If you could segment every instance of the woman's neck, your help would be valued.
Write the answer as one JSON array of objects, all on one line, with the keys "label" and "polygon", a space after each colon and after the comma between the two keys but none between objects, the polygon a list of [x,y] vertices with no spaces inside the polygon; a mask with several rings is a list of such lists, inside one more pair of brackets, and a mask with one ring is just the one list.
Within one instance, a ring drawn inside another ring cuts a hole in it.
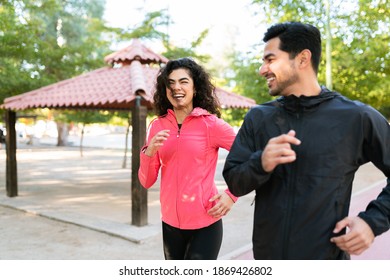
[{"label": "woman's neck", "polygon": [[193,108],[191,108],[191,111],[189,108],[183,109],[176,109],[174,108],[175,115],[176,117],[177,123],[182,124],[185,118],[191,113]]}]

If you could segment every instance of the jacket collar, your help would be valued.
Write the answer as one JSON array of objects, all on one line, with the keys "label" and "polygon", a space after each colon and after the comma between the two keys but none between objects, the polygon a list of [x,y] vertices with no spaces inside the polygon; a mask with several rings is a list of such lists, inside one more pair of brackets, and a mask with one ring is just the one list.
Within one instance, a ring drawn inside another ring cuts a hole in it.
[{"label": "jacket collar", "polygon": [[339,96],[338,92],[333,92],[322,85],[320,94],[315,96],[300,96],[298,97],[294,95],[279,97],[277,101],[286,111],[290,112],[309,111],[314,110],[322,103],[332,99],[337,96]]},{"label": "jacket collar", "polygon": [[[202,108],[198,107],[195,107],[188,116],[192,116],[196,117],[206,115],[210,115],[210,113],[206,110]],[[171,116],[175,117],[175,113],[172,109],[168,109],[167,114],[167,116]]]}]

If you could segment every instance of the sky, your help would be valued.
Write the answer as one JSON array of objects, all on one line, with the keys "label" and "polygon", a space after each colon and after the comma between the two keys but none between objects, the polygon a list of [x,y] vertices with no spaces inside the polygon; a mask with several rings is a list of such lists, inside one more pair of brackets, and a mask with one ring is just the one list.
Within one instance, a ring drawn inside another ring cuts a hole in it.
[{"label": "sky", "polygon": [[[144,15],[148,12],[164,9],[168,9],[169,13],[174,24],[169,27],[170,41],[179,47],[188,47],[190,42],[196,39],[199,34],[206,28],[210,29],[209,34],[202,45],[201,51],[212,55],[224,52],[228,48],[232,48],[233,45],[236,50],[244,52],[249,51],[252,45],[261,43],[264,28],[257,23],[250,9],[250,0],[145,0],[106,0],[106,11],[104,17],[107,22],[112,26],[117,27],[125,27],[134,25],[139,23],[144,19]],[[157,52],[161,50],[152,49]]]}]

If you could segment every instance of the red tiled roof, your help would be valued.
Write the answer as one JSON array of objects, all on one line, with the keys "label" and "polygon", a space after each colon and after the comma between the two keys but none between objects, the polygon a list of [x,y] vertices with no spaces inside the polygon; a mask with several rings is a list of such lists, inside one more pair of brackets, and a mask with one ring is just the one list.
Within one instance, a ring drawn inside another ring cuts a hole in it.
[{"label": "red tiled roof", "polygon": [[139,61],[135,61],[130,65],[126,65],[119,68],[104,67],[74,78],[69,79],[22,94],[5,99],[3,107],[7,109],[20,110],[32,108],[83,108],[125,110],[131,108],[133,102],[139,91],[144,100],[141,104],[146,106],[151,107],[152,92],[154,85],[154,79],[159,69],[141,65]]},{"label": "red tiled roof", "polygon": [[118,63],[130,63],[134,60],[139,60],[143,64],[160,63],[164,63],[168,62],[168,59],[161,55],[155,53],[151,50],[142,44],[139,39],[133,39],[132,44],[129,46],[123,49],[106,56],[104,59],[105,62],[109,64]]},{"label": "red tiled roof", "polygon": [[[118,52],[112,54],[106,57],[106,61],[112,64],[116,63],[122,65],[117,67],[104,67],[82,75],[40,88],[26,93],[11,97],[5,99],[2,108],[16,110],[20,110],[34,108],[59,108],[82,109],[95,109],[128,110],[134,105],[134,101],[137,95],[141,96],[141,105],[151,108],[153,100],[153,93],[156,76],[159,70],[159,63],[167,62],[167,59],[154,53],[140,44],[139,40],[134,40],[131,46]],[[225,108],[249,108],[255,105],[255,101],[251,99],[217,88],[216,92],[221,104]],[[151,64],[152,61],[158,64]]]},{"label": "red tiled roof", "polygon": [[256,103],[253,99],[243,96],[239,95],[235,93],[229,92],[221,88],[216,88],[216,93],[219,99],[222,108],[248,108],[252,107],[257,104]]}]

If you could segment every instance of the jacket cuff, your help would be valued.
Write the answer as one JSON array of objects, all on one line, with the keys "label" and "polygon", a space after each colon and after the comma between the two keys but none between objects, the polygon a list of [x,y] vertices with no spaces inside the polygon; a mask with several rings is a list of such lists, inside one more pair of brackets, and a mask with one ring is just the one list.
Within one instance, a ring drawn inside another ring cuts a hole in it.
[{"label": "jacket cuff", "polygon": [[157,156],[157,152],[155,155],[151,156],[146,155],[146,153],[145,153],[147,148],[149,147],[145,145],[145,146],[142,147],[140,151],[140,156],[144,158],[145,158],[145,157],[150,159],[155,157]]},{"label": "jacket cuff", "polygon": [[153,156],[149,156],[145,154],[145,149],[146,151],[147,146],[146,146],[142,148],[140,152],[140,157],[142,166],[143,165],[149,165],[151,161],[152,161],[157,157],[157,153]]},{"label": "jacket cuff", "polygon": [[229,194],[229,196],[235,203],[238,199],[239,198],[235,196],[228,190],[230,189],[226,189],[225,192],[228,196]]},{"label": "jacket cuff", "polygon": [[[369,225],[375,236],[377,236],[389,230],[389,223],[388,219],[384,218],[383,219],[381,215],[370,215],[373,213],[368,214],[367,212],[361,212],[357,215],[362,219]],[[383,226],[386,225],[388,226]]]}]

